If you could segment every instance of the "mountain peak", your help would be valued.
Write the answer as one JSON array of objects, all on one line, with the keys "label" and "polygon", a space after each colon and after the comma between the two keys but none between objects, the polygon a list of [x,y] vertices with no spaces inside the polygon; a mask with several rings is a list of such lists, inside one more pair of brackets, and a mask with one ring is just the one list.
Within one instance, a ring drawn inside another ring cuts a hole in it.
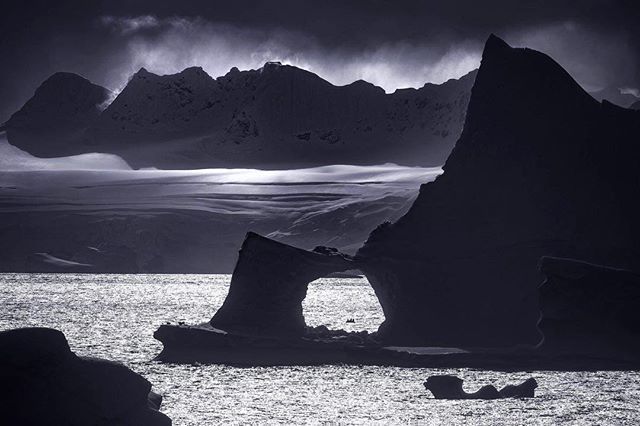
[{"label": "mountain peak", "polygon": [[483,59],[486,55],[490,55],[496,53],[501,53],[512,49],[504,40],[491,33],[485,43],[483,54]]},{"label": "mountain peak", "polygon": [[[521,121],[522,128],[527,128],[530,124],[525,116],[513,113],[515,108],[522,109],[535,110],[538,118],[542,115],[550,116],[549,111],[554,111],[554,114],[566,114],[567,110],[577,113],[576,108],[585,109],[595,109],[597,104],[563,67],[549,56],[541,52],[525,48],[513,48],[493,34],[487,41],[467,112],[465,131],[475,132],[478,124],[487,122],[486,118],[489,113],[499,116],[506,117],[513,116]],[[471,142],[469,138],[462,138],[457,144]],[[502,138],[497,141],[508,143],[510,139]],[[554,99],[553,105],[549,102]],[[445,167],[449,166],[450,160]]]},{"label": "mountain peak", "polygon": [[[75,137],[61,152],[83,153],[98,146],[105,152],[124,153],[134,164],[167,167],[211,166],[215,164],[274,164],[317,165],[348,161],[359,164],[390,161],[414,165],[442,165],[461,129],[473,79],[448,81],[448,87],[435,87],[427,91],[412,90],[387,96],[382,88],[362,80],[338,87],[310,71],[270,60],[262,68],[241,71],[234,67],[225,75],[214,79],[201,67],[190,67],[173,74],[160,75],[140,68],[106,108],[97,109],[83,100],[73,98],[78,91],[71,85],[57,84],[51,86],[69,89],[41,102],[42,118],[24,120],[22,142],[16,130],[18,121],[14,119],[7,130],[11,141],[29,149],[40,144],[41,134],[53,131],[65,117],[77,116],[76,109],[87,112],[85,121],[76,120],[67,127],[76,130]],[[190,142],[198,137],[209,151],[204,156],[193,153],[201,149]],[[262,141],[278,141],[273,147],[256,149]],[[141,143],[149,144],[149,149],[138,148]],[[388,138],[394,138],[394,144],[387,144]],[[363,146],[369,152],[363,157]],[[82,82],[82,77],[69,76]],[[67,103],[57,108],[56,102]],[[439,111],[446,103],[446,112]],[[65,112],[61,118],[57,111]]]},{"label": "mountain peak", "polygon": [[179,73],[179,74],[184,75],[198,75],[200,76],[205,75],[209,76],[208,75],[201,66],[194,66],[186,68],[184,70]]},{"label": "mountain peak", "polygon": [[279,61],[267,61],[263,66],[264,69],[273,68],[278,68],[282,66],[283,64]]},{"label": "mountain peak", "polygon": [[149,72],[146,68],[142,67],[133,75],[131,81],[135,78],[139,78],[146,79],[150,77],[166,78],[185,77],[194,77],[198,78],[205,77],[208,79],[212,79],[204,70],[201,66],[191,66],[193,67],[188,67],[177,73],[173,74],[168,74],[160,75],[155,73]]},{"label": "mountain peak", "polygon": [[353,89],[367,91],[378,92],[383,94],[385,93],[384,89],[369,82],[365,80],[359,79],[345,86]]},{"label": "mountain peak", "polygon": [[[24,105],[22,109],[15,113],[11,120],[15,120],[15,117],[27,113],[30,115],[37,111],[39,115],[45,110],[52,108],[60,113],[63,112],[59,109],[63,106],[71,108],[77,108],[70,105],[76,102],[80,102],[83,108],[90,108],[105,101],[110,94],[109,90],[93,83],[87,79],[77,74],[69,72],[56,72],[49,77],[37,88],[33,97]],[[57,104],[57,108],[52,106]],[[66,114],[71,111],[65,111]]]},{"label": "mountain peak", "polygon": [[[36,156],[57,156],[70,154],[73,143],[69,143],[77,133],[88,126],[96,120],[100,113],[100,105],[107,101],[112,94],[109,90],[93,83],[80,75],[68,72],[56,72],[44,81],[36,90],[33,96],[5,123],[8,136],[13,143],[21,144],[21,147]],[[46,139],[39,136],[34,139],[29,138],[29,134],[37,133],[46,132]]]},{"label": "mountain peak", "polygon": [[130,79],[129,82],[133,82],[137,80],[145,80],[151,77],[153,77],[157,75],[155,74],[150,72],[146,69],[147,68],[141,67],[138,71],[133,74]]},{"label": "mountain peak", "polygon": [[53,81],[59,82],[60,81],[69,81],[86,82],[90,84],[92,83],[89,80],[75,73],[62,71],[58,71],[60,72],[56,72],[44,81],[42,85],[48,84]]},{"label": "mountain peak", "polygon": [[293,73],[305,73],[314,74],[309,71],[292,65],[284,64],[279,61],[267,61],[257,72],[267,75],[271,75],[276,73],[281,74],[289,75]]}]

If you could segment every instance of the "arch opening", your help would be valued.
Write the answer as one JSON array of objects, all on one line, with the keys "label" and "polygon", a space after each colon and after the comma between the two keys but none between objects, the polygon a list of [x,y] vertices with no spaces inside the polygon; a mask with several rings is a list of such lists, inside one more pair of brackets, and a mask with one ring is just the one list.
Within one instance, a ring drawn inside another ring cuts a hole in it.
[{"label": "arch opening", "polygon": [[331,330],[343,330],[349,332],[358,332],[365,331],[369,333],[376,332],[385,319],[383,311],[377,296],[365,275],[360,270],[351,270],[344,273],[334,273],[315,280],[308,284],[306,296],[302,302],[303,315],[307,326],[312,327],[324,326]]}]

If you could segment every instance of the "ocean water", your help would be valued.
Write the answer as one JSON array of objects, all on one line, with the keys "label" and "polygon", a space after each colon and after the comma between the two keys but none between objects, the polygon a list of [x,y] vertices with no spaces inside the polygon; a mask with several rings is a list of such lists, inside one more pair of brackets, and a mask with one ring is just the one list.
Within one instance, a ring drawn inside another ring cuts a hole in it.
[{"label": "ocean water", "polygon": [[[224,366],[163,364],[151,360],[161,351],[161,344],[152,338],[153,330],[166,321],[196,323],[207,321],[224,300],[230,279],[229,275],[0,274],[0,329],[30,326],[47,326],[63,330],[76,354],[97,356],[122,362],[152,381],[155,390],[164,396],[162,410],[172,418],[174,425],[249,424],[518,424],[634,425],[640,423],[640,372],[534,372],[511,373],[466,369],[430,369],[358,366],[342,366],[237,368]],[[365,279],[321,279],[311,284],[304,308],[309,325],[325,324],[330,327],[374,331],[384,318],[373,292]],[[421,385],[430,374],[456,374],[465,379],[465,389],[472,391],[489,382],[499,387],[534,376],[540,385],[535,399],[484,401],[436,401]],[[355,318],[355,324],[345,324],[346,318]]]}]

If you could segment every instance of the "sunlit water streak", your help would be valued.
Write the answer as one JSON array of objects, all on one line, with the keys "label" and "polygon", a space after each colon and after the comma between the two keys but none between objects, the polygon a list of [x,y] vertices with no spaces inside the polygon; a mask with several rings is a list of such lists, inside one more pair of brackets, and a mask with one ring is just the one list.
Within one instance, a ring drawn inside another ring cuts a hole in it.
[{"label": "sunlit water streak", "polygon": [[[230,277],[226,275],[110,275],[2,274],[0,278],[0,329],[28,326],[47,326],[60,329],[65,333],[73,350],[80,355],[94,355],[123,362],[149,379],[156,390],[164,395],[163,411],[172,417],[175,425],[197,426],[221,423],[254,423],[441,424],[637,424],[640,420],[640,374],[636,372],[567,372],[506,373],[465,369],[447,370],[341,366],[255,368],[237,368],[222,366],[160,364],[150,360],[161,350],[161,344],[153,339],[152,332],[165,321],[196,323],[208,320],[225,298]],[[323,279],[312,284],[305,302],[305,315],[310,325],[326,324],[332,327],[374,330],[384,318],[372,291],[365,279]],[[538,397],[528,400],[473,401],[435,401],[423,388],[421,382],[429,375],[443,372],[457,374],[464,378],[467,390],[474,390],[482,384],[493,383],[498,386],[534,375],[539,382]],[[355,324],[345,324],[346,318],[355,318]]]}]

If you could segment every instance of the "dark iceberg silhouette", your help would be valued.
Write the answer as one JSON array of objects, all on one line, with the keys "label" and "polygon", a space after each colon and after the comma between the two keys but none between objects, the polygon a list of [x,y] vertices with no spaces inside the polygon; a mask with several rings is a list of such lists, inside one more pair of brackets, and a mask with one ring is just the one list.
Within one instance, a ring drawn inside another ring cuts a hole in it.
[{"label": "dark iceberg silhouette", "polygon": [[[249,234],[243,250],[234,273],[232,288],[220,314],[213,317],[212,323],[200,328],[161,327],[155,336],[165,344],[162,360],[226,362],[234,348],[244,360],[258,348],[269,347],[267,363],[345,362],[440,367],[448,366],[505,369],[561,369],[633,368],[638,365],[636,317],[638,306],[636,275],[568,260],[542,260],[542,269],[549,281],[539,289],[543,277],[536,266],[543,255],[568,256],[637,271],[640,263],[640,175],[637,168],[640,113],[594,100],[550,57],[529,49],[514,49],[493,35],[487,41],[472,95],[463,133],[445,167],[445,173],[432,182],[424,185],[409,212],[395,223],[381,224],[352,259],[333,253],[315,254]],[[327,347],[326,341],[294,332],[288,341],[261,338],[256,326],[272,331],[290,323],[298,331],[305,325],[298,312],[308,282],[316,276],[356,268],[366,275],[380,302],[386,318],[374,339],[381,345]],[[430,346],[432,351],[407,351],[405,346]],[[537,321],[550,338],[543,341]],[[278,360],[278,345],[288,358]],[[519,388],[509,388],[505,393],[518,394]],[[263,282],[269,296],[260,293]],[[627,337],[632,343],[619,345]]]},{"label": "dark iceberg silhouette", "polygon": [[541,350],[553,354],[581,354],[594,357],[613,357],[634,360],[640,359],[640,275],[632,272],[595,265],[570,259],[545,257],[541,259],[540,267],[546,278],[540,289],[540,302],[541,316],[539,327],[544,335],[544,340],[540,346]]},{"label": "dark iceberg silhouette", "polygon": [[76,356],[70,349],[64,335],[59,331],[47,328],[25,328],[0,332],[0,399],[2,406],[0,413],[0,423],[4,425],[114,425],[147,426],[170,426],[172,421],[158,410],[162,400],[161,396],[151,391],[151,384],[144,378],[121,364],[100,359]]},{"label": "dark iceberg silhouette", "polygon": [[477,392],[468,393],[463,390],[463,380],[456,376],[448,375],[429,376],[424,383],[424,387],[432,393],[436,399],[488,399],[513,398],[531,398],[535,396],[535,390],[537,387],[537,383],[535,379],[531,378],[518,385],[508,385],[498,391],[493,385],[488,385],[482,386]]},{"label": "dark iceberg silhouette", "polygon": [[[302,304],[310,281],[332,273],[356,268],[366,270],[367,265],[334,249],[323,247],[310,251],[290,246],[253,233],[248,233],[239,256],[227,298],[209,323],[196,325],[164,324],[154,333],[154,337],[163,343],[163,349],[156,359],[165,362],[199,362],[251,366],[341,364],[345,363],[440,368],[487,368],[497,370],[584,370],[637,368],[640,359],[637,349],[637,330],[621,320],[632,321],[640,303],[633,290],[628,289],[629,279],[637,276],[624,271],[612,271],[610,276],[589,273],[587,289],[580,289],[583,277],[575,271],[581,271],[583,263],[564,259],[554,259],[555,270],[562,270],[573,284],[544,283],[542,294],[545,299],[540,321],[543,332],[550,330],[550,342],[543,340],[536,346],[501,348],[412,347],[392,345],[396,338],[374,333],[330,330],[323,326],[307,327],[302,312]],[[499,390],[499,397],[523,397],[534,391],[529,382]],[[623,286],[613,286],[610,297],[604,298],[601,304],[592,288],[615,278],[622,281]],[[390,299],[378,295],[383,311],[387,312]],[[630,297],[623,306],[613,306],[619,297]],[[590,265],[594,270],[605,271],[610,269]],[[550,264],[550,258],[544,258],[542,265]],[[603,333],[612,332],[612,336],[604,339]],[[574,304],[573,295],[579,296]],[[560,308],[565,314],[557,314]],[[576,351],[571,348],[577,342]],[[480,395],[486,395],[487,388]]]},{"label": "dark iceberg silhouette", "polygon": [[444,346],[505,346],[536,343],[541,339],[536,324],[539,314],[537,288],[542,279],[536,268],[538,259],[544,255],[568,257],[635,270],[640,268],[640,177],[637,165],[639,153],[640,113],[594,100],[551,58],[537,51],[512,48],[493,34],[487,41],[469,105],[464,130],[444,168],[445,172],[432,183],[425,184],[409,212],[394,224],[384,224],[374,231],[356,256],[380,299],[387,319],[379,331],[384,339],[404,344]]},{"label": "dark iceberg silhouette", "polygon": [[638,100],[638,101],[632,104],[629,108],[635,110],[640,110],[640,100]]},{"label": "dark iceberg silhouette", "polygon": [[497,399],[500,397],[497,389],[492,385],[488,385],[482,386],[477,392],[468,393],[463,390],[463,380],[455,376],[449,375],[440,375],[438,376],[430,376],[423,384],[426,390],[428,390],[433,394],[436,399]]},{"label": "dark iceberg silhouette", "polygon": [[353,263],[350,257],[330,248],[318,247],[312,251],[303,250],[266,238],[254,233],[248,233],[240,251],[239,258],[234,270],[228,294],[223,304],[210,321],[211,326],[230,332],[239,332],[264,336],[303,335],[307,329],[303,314],[302,302],[306,296],[309,283],[330,273],[353,269]]},{"label": "dark iceberg silhouette", "polygon": [[[151,166],[166,168],[240,167],[303,167],[332,164],[378,164],[392,162],[397,164],[439,166],[444,163],[461,131],[475,71],[457,80],[450,80],[440,85],[428,84],[419,89],[402,89],[388,95],[382,89],[364,81],[358,81],[345,86],[335,86],[309,71],[278,63],[268,63],[258,70],[240,71],[234,69],[215,80],[198,67],[188,68],[177,74],[160,76],[141,69],[103,112],[99,113],[98,105],[107,106],[102,94],[108,92],[78,76],[66,74],[63,82],[57,74],[44,83],[22,109],[14,114],[6,124],[9,142],[37,156],[69,155],[95,151],[119,154],[134,167]],[[67,132],[58,129],[59,112],[49,110],[62,101],[65,105],[61,111],[74,123]]]}]

